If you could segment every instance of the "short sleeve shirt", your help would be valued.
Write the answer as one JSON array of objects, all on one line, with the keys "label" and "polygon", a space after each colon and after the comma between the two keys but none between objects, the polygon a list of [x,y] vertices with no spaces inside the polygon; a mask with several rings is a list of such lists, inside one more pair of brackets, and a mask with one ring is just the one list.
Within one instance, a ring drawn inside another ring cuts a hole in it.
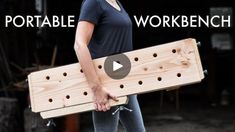
[{"label": "short sleeve shirt", "polygon": [[79,21],[87,21],[92,23],[96,25],[95,26],[93,34],[88,46],[90,52],[93,59],[96,58],[107,56],[115,54],[129,51],[133,49],[132,42],[132,23],[130,18],[126,11],[124,9],[120,2],[117,0],[117,2],[121,10],[120,11],[115,8],[111,5],[105,0],[83,0],[83,1],[80,12]]}]

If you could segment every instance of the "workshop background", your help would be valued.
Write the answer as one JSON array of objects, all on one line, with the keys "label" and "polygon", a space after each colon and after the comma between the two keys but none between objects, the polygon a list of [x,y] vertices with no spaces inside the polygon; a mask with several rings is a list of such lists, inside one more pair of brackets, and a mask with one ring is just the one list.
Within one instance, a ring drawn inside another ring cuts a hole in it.
[{"label": "workshop background", "polygon": [[[233,22],[235,4],[234,0],[178,0],[174,1],[170,0],[146,1],[140,0],[120,0],[133,21],[133,34],[134,48],[138,49],[169,42],[191,37],[196,39],[201,42],[200,52],[203,68],[208,71],[205,78],[201,83],[185,86],[179,89],[170,91],[161,91],[139,95],[138,97],[147,131],[152,132],[235,132],[235,118],[234,113],[235,99],[235,69],[234,20]],[[47,127],[48,120],[42,120],[39,115],[31,112],[29,107],[28,86],[25,80],[30,72],[57,66],[78,62],[73,48],[75,32],[76,28],[17,28],[13,27],[5,28],[3,26],[5,14],[13,16],[18,15],[75,15],[77,21],[81,4],[81,0],[72,0],[68,1],[58,0],[0,0],[0,94],[0,132],[86,132],[93,131],[90,112],[79,114],[71,115],[54,119],[56,126],[52,125]],[[232,27],[228,28],[208,28],[204,27],[198,28],[165,28],[161,27],[155,28],[150,27],[142,28],[137,28],[132,15],[200,15],[202,16],[211,14],[232,15]],[[121,125],[119,131],[123,131]]]}]

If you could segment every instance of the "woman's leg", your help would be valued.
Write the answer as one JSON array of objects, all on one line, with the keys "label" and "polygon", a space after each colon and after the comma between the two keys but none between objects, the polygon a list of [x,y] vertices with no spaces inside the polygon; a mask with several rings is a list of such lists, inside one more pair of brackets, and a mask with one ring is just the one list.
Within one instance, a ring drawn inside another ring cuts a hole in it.
[{"label": "woman's leg", "polygon": [[137,98],[137,95],[132,95],[130,96],[129,97],[129,103],[126,105],[124,106],[134,111],[130,112],[128,111],[124,111],[126,110],[120,111],[119,115],[120,113],[120,120],[122,124],[126,131],[127,132],[145,132],[145,129],[142,116],[141,112]]},{"label": "woman's leg", "polygon": [[104,112],[100,112],[94,111],[92,112],[93,122],[95,132],[117,132],[118,126],[119,116],[119,112],[118,112],[114,115],[112,115],[112,111],[113,113],[117,108],[118,107],[113,107],[108,111]]}]

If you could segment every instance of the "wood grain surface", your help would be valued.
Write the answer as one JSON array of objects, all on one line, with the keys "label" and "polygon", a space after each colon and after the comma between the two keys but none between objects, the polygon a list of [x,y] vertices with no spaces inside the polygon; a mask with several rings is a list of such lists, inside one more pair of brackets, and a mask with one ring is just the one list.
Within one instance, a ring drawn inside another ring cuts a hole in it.
[{"label": "wood grain surface", "polygon": [[[94,104],[95,103],[85,103],[87,104],[83,104],[71,106],[57,109],[41,112],[40,111],[40,115],[41,115],[43,119],[58,117],[66,115],[68,115],[72,114],[85,112],[94,110],[95,109]],[[127,96],[123,96],[125,97],[118,97],[118,101],[117,102],[112,100],[109,100],[110,105],[112,106],[116,106],[126,104],[128,103],[128,99]]]},{"label": "wood grain surface", "polygon": [[[199,82],[204,78],[201,62],[195,39],[190,38],[169,43],[133,51],[124,53],[124,54],[128,56],[131,62],[131,70],[128,76],[119,80],[115,80],[111,78],[105,73],[103,65],[106,57],[93,60],[96,67],[97,72],[101,79],[103,86],[114,94],[119,97],[135,94],[140,94],[148,92],[166,89],[170,87],[186,85]],[[83,104],[93,104],[92,94],[85,77],[80,67],[79,63],[59,67],[31,73],[28,77],[30,95],[32,111],[37,112],[46,112],[53,110],[60,109]]]}]

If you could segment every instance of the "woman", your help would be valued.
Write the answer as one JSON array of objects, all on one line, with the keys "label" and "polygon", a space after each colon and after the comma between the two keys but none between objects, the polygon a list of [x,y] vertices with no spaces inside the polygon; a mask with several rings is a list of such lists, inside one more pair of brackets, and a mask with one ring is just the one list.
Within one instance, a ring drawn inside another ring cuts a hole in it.
[{"label": "woman", "polygon": [[115,0],[83,0],[80,12],[79,22],[78,22],[75,41],[74,48],[80,64],[87,79],[89,85],[92,90],[94,95],[94,99],[96,110],[92,112],[94,128],[96,132],[117,132],[119,119],[127,132],[144,132],[145,130],[143,121],[136,95],[129,96],[129,103],[125,107],[133,110],[133,112],[125,111],[121,111],[117,112],[113,117],[112,113],[118,108],[114,107],[110,108],[109,99],[117,100],[116,96],[112,94],[103,87],[93,65],[92,59],[132,50],[132,23],[128,15],[119,1]]}]

